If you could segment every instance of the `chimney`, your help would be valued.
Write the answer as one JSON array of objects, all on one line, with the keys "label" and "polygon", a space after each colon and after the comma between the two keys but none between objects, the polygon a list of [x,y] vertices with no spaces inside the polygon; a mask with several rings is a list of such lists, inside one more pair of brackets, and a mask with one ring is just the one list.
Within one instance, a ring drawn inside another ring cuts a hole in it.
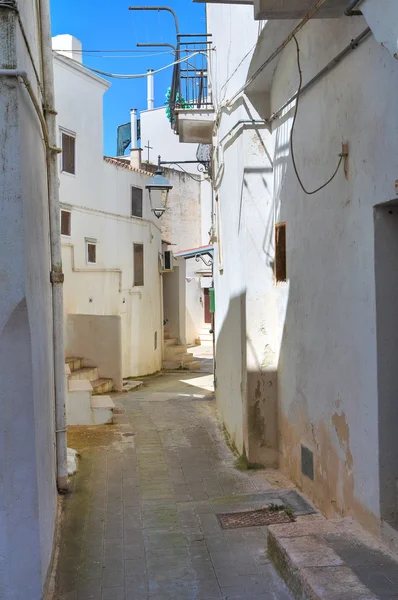
[{"label": "chimney", "polygon": [[131,166],[135,168],[141,169],[141,152],[142,152],[141,148],[138,148],[137,131],[137,109],[130,109],[131,121],[131,139],[130,162]]},{"label": "chimney", "polygon": [[154,73],[152,69],[148,69],[147,72],[148,73],[147,78],[147,109],[149,110],[153,110],[154,108]]},{"label": "chimney", "polygon": [[82,64],[82,43],[78,39],[71,35],[67,34],[62,34],[52,38],[52,49],[58,53],[81,64]]}]

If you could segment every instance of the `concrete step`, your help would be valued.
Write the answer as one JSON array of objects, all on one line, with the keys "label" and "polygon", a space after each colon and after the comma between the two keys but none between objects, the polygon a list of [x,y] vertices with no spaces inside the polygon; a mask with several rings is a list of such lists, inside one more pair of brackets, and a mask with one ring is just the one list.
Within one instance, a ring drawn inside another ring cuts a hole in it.
[{"label": "concrete step", "polygon": [[92,382],[93,381],[97,380],[99,378],[98,369],[95,367],[84,367],[73,371],[72,372],[69,378],[73,380],[76,379],[80,380],[85,379]]},{"label": "concrete step", "polygon": [[169,359],[173,360],[173,356],[181,355],[185,354],[186,349],[186,345],[175,345],[173,346],[169,346],[165,347],[164,351],[164,355],[165,359]]},{"label": "concrete step", "polygon": [[92,420],[94,425],[109,424],[113,423],[113,410],[115,409],[115,405],[113,401],[110,396],[104,395],[99,396],[91,396],[91,408]]},{"label": "concrete step", "polygon": [[202,334],[202,332],[199,337],[201,342],[212,342],[213,340],[213,335],[209,333]]},{"label": "concrete step", "polygon": [[68,392],[66,400],[66,407],[67,425],[88,425],[92,424],[91,413],[91,396],[93,388],[90,381],[86,380],[69,379],[68,384]]},{"label": "concrete step", "polygon": [[69,367],[71,372],[73,372],[80,369],[85,366],[84,365],[84,359],[80,357],[67,357],[65,360],[65,365],[66,363]]},{"label": "concrete step", "polygon": [[178,339],[176,338],[166,338],[165,337],[164,342],[165,347],[174,346],[174,345],[178,345]]},{"label": "concrete step", "polygon": [[173,361],[169,360],[165,360],[164,362],[163,360],[163,370],[178,370],[182,368],[181,366],[181,362]]},{"label": "concrete step", "polygon": [[270,526],[268,532],[268,554],[279,572],[296,597],[314,600],[339,600],[345,598],[350,599],[374,600],[378,598],[394,598],[398,585],[394,582],[398,572],[397,554],[392,554],[378,539],[374,538],[350,518],[330,520],[320,518],[302,517],[297,522]]},{"label": "concrete step", "polygon": [[198,361],[193,361],[189,362],[184,365],[184,369],[187,369],[191,371],[200,371],[201,365],[200,361],[196,360]]},{"label": "concrete step", "polygon": [[186,364],[192,362],[194,355],[191,353],[184,353],[184,354],[181,359],[183,364]]},{"label": "concrete step", "polygon": [[93,390],[93,394],[97,395],[102,394],[107,394],[107,393],[112,391],[114,384],[113,380],[110,378],[97,378],[96,380],[92,381]]}]

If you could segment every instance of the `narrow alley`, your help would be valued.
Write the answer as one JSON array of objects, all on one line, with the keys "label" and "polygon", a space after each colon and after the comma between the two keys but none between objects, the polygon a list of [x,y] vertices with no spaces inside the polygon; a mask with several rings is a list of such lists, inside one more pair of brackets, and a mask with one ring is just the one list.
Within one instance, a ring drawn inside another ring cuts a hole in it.
[{"label": "narrow alley", "polygon": [[81,455],[78,472],[72,479],[71,490],[65,501],[54,597],[58,600],[200,600],[222,598],[241,600],[288,600],[293,598],[267,558],[266,549],[267,531],[264,526],[222,530],[215,514],[260,508],[278,498],[272,490],[281,486],[282,479],[269,480],[260,470],[241,471],[235,467],[235,457],[226,444],[217,419],[212,390],[212,374],[190,373],[169,373],[147,378],[141,391],[115,396],[117,424],[93,428],[69,427],[68,446],[78,450]]}]

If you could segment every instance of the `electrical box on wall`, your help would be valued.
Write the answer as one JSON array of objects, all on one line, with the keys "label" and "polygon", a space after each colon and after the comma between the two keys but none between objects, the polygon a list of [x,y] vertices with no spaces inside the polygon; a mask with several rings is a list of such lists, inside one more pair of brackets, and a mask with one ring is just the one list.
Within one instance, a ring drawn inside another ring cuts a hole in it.
[{"label": "electrical box on wall", "polygon": [[173,271],[174,265],[174,259],[172,251],[168,250],[163,251],[162,262],[161,272],[168,272]]}]

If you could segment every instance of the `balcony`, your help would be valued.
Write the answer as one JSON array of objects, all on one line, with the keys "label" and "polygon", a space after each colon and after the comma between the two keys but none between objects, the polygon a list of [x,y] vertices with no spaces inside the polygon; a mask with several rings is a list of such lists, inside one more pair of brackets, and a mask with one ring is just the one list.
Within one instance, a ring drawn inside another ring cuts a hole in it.
[{"label": "balcony", "polygon": [[[301,19],[314,6],[315,0],[193,0],[196,2],[203,2],[211,4],[233,4],[254,5],[254,18],[257,20],[264,20]],[[343,16],[344,12],[348,5],[348,0],[328,0],[317,12],[313,18],[338,18]]]},{"label": "balcony", "polygon": [[214,120],[214,110],[209,82],[209,53],[211,46],[210,36],[206,34],[192,35],[179,35],[176,55],[177,59],[187,59],[174,66],[172,83],[170,92],[169,105],[170,119],[172,127],[178,135],[180,142],[207,144],[211,143]]}]

